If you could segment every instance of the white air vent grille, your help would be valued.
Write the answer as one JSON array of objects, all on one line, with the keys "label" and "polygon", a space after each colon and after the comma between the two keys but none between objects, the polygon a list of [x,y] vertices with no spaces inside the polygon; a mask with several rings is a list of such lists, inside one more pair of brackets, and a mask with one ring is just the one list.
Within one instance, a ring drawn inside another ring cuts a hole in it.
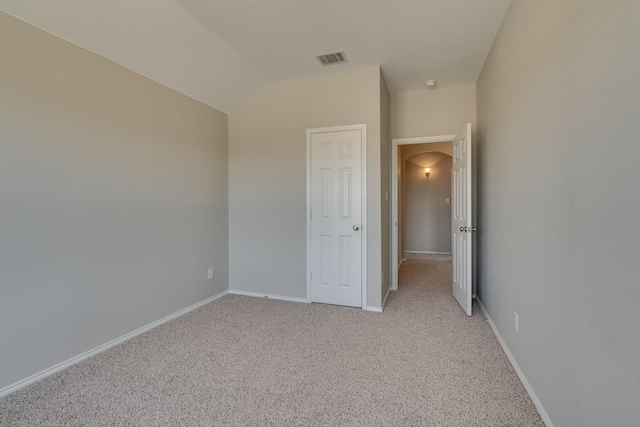
[{"label": "white air vent grille", "polygon": [[340,63],[348,62],[346,56],[343,51],[338,51],[340,52],[335,52],[316,55],[316,57],[323,66],[339,64]]}]

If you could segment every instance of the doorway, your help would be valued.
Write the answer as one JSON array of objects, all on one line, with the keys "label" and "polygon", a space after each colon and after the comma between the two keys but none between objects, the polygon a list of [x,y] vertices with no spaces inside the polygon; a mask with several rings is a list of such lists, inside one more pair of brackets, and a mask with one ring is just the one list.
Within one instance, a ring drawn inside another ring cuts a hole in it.
[{"label": "doorway", "polygon": [[476,227],[472,225],[473,200],[472,195],[473,190],[472,165],[471,124],[467,123],[458,135],[449,135],[434,137],[399,139],[392,140],[392,216],[391,221],[392,239],[391,270],[392,276],[391,290],[398,290],[398,273],[401,257],[399,241],[401,216],[399,216],[399,148],[404,145],[429,144],[443,143],[451,141],[453,149],[452,206],[452,246],[453,280],[452,287],[453,295],[468,316],[472,315],[473,282],[472,275],[474,266],[472,249],[474,240],[473,235],[476,231]]},{"label": "doorway", "polygon": [[[399,216],[400,211],[399,207],[400,197],[400,176],[402,169],[402,157],[399,152],[401,147],[406,146],[411,146],[415,147],[421,144],[430,144],[431,147],[436,147],[437,143],[443,150],[450,146],[457,135],[442,135],[443,136],[395,139],[392,140],[392,162],[391,166],[392,170],[391,178],[392,182],[391,188],[392,196],[392,205],[391,226],[392,234],[391,239],[392,243],[391,254],[391,290],[398,290],[398,271],[402,258],[400,240],[400,230],[402,220]],[[418,146],[417,152],[420,151]]]},{"label": "doorway", "polygon": [[[443,143],[439,144],[423,144],[412,146],[400,146],[400,152],[401,170],[398,188],[399,192],[399,255],[402,259],[409,257],[416,258],[426,254],[439,255],[450,255],[452,251],[452,237],[451,228],[452,216],[451,207],[452,167],[451,144]],[[442,150],[439,145],[445,145]],[[415,149],[420,151],[414,154]]]}]

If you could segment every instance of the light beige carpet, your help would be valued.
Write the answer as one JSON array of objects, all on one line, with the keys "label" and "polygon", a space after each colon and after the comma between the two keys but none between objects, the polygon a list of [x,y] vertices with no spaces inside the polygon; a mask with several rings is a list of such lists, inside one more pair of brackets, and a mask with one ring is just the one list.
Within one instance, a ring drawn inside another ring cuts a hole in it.
[{"label": "light beige carpet", "polygon": [[391,295],[383,314],[327,305],[294,303],[229,295],[0,400],[0,424],[4,426],[71,425],[143,425],[345,426],[537,426],[543,423],[485,320],[476,308],[474,316],[467,318],[451,296],[451,266],[449,257],[435,257],[404,262],[400,276],[400,291]]}]

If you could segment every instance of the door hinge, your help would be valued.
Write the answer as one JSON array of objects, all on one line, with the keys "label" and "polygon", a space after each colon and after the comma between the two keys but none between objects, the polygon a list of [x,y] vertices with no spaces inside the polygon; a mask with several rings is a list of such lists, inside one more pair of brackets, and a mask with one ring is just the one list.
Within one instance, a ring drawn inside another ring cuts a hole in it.
[{"label": "door hinge", "polygon": [[313,274],[314,273],[310,272],[310,281],[314,280],[313,279]]}]

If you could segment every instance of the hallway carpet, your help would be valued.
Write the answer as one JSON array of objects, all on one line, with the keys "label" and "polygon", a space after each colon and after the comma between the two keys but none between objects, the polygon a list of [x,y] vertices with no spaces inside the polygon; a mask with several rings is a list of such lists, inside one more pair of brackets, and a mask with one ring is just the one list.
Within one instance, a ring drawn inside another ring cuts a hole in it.
[{"label": "hallway carpet", "polygon": [[0,426],[112,425],[153,426],[173,425],[276,426],[537,426],[544,425],[485,319],[475,306],[473,317],[466,317],[451,295],[451,265],[449,256],[410,260],[402,265],[399,291],[390,296],[384,313],[372,313],[353,308],[288,302],[229,295],[1,399],[0,404]]}]

